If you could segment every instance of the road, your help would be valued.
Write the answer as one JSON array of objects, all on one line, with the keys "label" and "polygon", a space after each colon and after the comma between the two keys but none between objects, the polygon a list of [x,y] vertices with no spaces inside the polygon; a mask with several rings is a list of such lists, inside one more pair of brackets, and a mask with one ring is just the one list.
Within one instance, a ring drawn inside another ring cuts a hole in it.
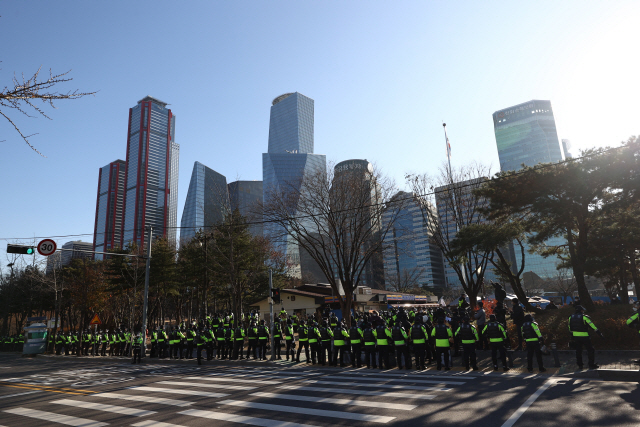
[{"label": "road", "polygon": [[131,365],[126,359],[114,360],[67,357],[20,358],[16,355],[0,355],[0,426],[133,426],[138,427],[211,426],[236,426],[249,425],[269,427],[328,426],[416,426],[420,425],[492,427],[589,426],[640,426],[640,384],[636,382],[613,382],[567,376],[530,375],[484,372],[438,371],[432,368],[422,372],[393,370],[341,369],[302,365],[291,366],[283,362],[207,362],[199,367],[193,360]]}]

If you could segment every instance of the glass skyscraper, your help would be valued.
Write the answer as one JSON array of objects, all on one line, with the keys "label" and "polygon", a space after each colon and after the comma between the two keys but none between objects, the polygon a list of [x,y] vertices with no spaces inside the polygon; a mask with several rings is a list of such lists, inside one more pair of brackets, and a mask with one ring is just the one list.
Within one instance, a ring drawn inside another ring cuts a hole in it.
[{"label": "glass skyscraper", "polygon": [[[100,252],[106,252],[111,249],[121,246],[122,236],[124,197],[126,167],[126,163],[121,160],[117,160],[99,169],[98,191],[96,209],[96,215],[94,231],[93,250]],[[104,259],[103,254],[96,254],[95,259],[100,260]]]},{"label": "glass skyscraper", "polygon": [[174,243],[176,238],[179,146],[175,141],[175,117],[165,103],[148,95],[129,111],[129,124],[127,146],[127,164],[124,211],[123,246],[133,242],[142,248],[146,239],[145,227],[150,224],[153,228],[154,238],[165,237]]},{"label": "glass skyscraper", "polygon": [[[314,146],[314,100],[296,92],[284,94],[274,99],[271,106],[269,131],[268,152],[263,154],[263,201],[268,204],[270,195],[282,191],[298,191],[305,177],[313,174],[326,172],[326,155],[313,154]],[[299,248],[286,233],[286,231],[273,224],[264,224],[264,235],[270,239],[276,248],[285,255],[293,275],[301,277]]]},{"label": "glass skyscraper", "polygon": [[533,166],[540,163],[556,162],[562,160],[562,150],[558,139],[554,117],[550,101],[540,100],[534,100],[498,111],[493,114],[494,128],[501,170],[505,171],[522,169],[522,164]]},{"label": "glass skyscraper", "polygon": [[197,231],[211,231],[211,227],[223,221],[225,217],[230,211],[229,202],[229,195],[227,186],[226,177],[199,162],[195,162],[181,220],[181,226],[180,239],[182,243],[186,242],[194,237]]},{"label": "glass skyscraper", "polygon": [[[534,166],[540,163],[550,163],[563,161],[563,149],[558,138],[551,102],[547,100],[534,100],[498,111],[493,114],[494,128],[500,163],[501,171],[518,171],[524,166]],[[531,254],[527,251],[525,257],[525,273],[531,272],[544,279],[557,276],[558,259],[554,257],[545,258],[537,254]],[[556,237],[546,241],[547,245],[562,245],[566,243],[564,237]],[[522,257],[518,246],[512,253],[515,258],[514,267],[520,265]]]},{"label": "glass skyscraper", "polygon": [[252,223],[249,227],[249,231],[255,236],[263,237],[262,214],[262,209],[261,204],[263,197],[263,181],[239,181],[230,182],[228,186],[231,208],[232,211],[238,210],[240,214],[246,218],[247,222]]},{"label": "glass skyscraper", "polygon": [[[428,217],[423,215],[421,209],[413,198],[413,193],[400,191],[391,199],[403,200],[404,205],[401,211],[399,212],[392,228],[385,237],[383,256],[384,256],[384,273],[387,290],[393,290],[391,285],[395,282],[406,283],[408,279],[423,287],[443,287],[445,283],[444,265],[441,251],[433,240],[430,229],[424,221],[435,216],[435,210],[432,205],[426,206],[433,213]],[[388,224],[390,214],[385,214],[382,219]]]}]

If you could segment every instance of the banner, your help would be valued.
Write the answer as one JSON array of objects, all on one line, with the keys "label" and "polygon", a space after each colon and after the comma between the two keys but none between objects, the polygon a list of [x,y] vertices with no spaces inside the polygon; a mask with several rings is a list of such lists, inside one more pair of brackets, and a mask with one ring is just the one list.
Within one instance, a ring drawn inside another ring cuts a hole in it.
[{"label": "banner", "polygon": [[337,303],[339,302],[339,298],[336,296],[324,296],[325,304],[333,303]]}]

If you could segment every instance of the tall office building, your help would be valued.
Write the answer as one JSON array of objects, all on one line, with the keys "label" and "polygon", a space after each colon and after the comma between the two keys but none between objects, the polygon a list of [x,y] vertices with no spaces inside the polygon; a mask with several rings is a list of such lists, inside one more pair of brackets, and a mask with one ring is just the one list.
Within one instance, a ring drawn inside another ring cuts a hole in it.
[{"label": "tall office building", "polygon": [[63,251],[58,251],[47,258],[46,271],[48,275],[52,270],[61,268],[70,264],[73,259],[92,259],[93,244],[89,242],[77,241],[70,241],[62,245]]},{"label": "tall office building", "polygon": [[[271,107],[269,133],[268,152],[263,154],[263,201],[268,203],[272,194],[283,191],[287,192],[299,190],[306,176],[318,173],[326,173],[326,155],[313,154],[314,146],[314,100],[296,92],[284,94],[274,99]],[[275,247],[284,254],[294,276],[302,277],[299,248],[287,233],[279,227],[273,224],[264,224],[264,235],[270,238]]]},{"label": "tall office building", "polygon": [[[106,252],[111,249],[121,246],[122,237],[124,192],[125,185],[126,163],[121,160],[117,160],[101,168],[99,172],[98,191],[96,207],[96,214],[94,230],[93,251]],[[100,260],[104,259],[104,255],[100,254],[95,254],[95,259]]]},{"label": "tall office building", "polygon": [[[562,147],[558,138],[551,102],[546,100],[533,100],[528,102],[497,111],[493,115],[494,128],[500,163],[501,171],[520,170],[523,164],[530,167],[542,163],[558,162],[563,160],[563,151],[568,154],[568,147]],[[537,254],[530,254],[526,250],[525,261],[525,273],[533,273],[543,279],[551,278],[558,275],[556,266],[560,263],[555,257],[545,258]],[[511,251],[513,269],[520,264],[522,259],[520,249]],[[562,245],[566,243],[563,237],[556,237],[546,241],[547,245]],[[529,249],[527,244],[524,249]]]},{"label": "tall office building", "polygon": [[229,195],[227,187],[226,177],[199,162],[195,162],[181,220],[181,227],[180,238],[181,242],[185,242],[193,238],[198,231],[210,231],[213,226],[223,221],[225,217],[230,211],[229,202]]},{"label": "tall office building", "polygon": [[[399,285],[410,286],[414,284],[421,287],[442,288],[445,284],[445,274],[442,254],[432,237],[431,229],[425,221],[421,208],[413,198],[413,193],[400,191],[391,200],[402,200],[404,204],[402,210],[398,213],[392,228],[386,233],[384,245],[384,275],[387,290],[393,290]],[[431,218],[435,218],[435,208],[430,204],[424,207],[432,212]],[[387,225],[392,213],[383,215],[383,220]]]},{"label": "tall office building", "polygon": [[494,128],[500,163],[501,171],[517,170],[521,169],[523,163],[527,166],[533,166],[540,163],[556,162],[562,160],[562,151],[557,135],[556,126],[550,101],[538,100],[533,100],[528,102],[497,111],[493,114]]},{"label": "tall office building", "polygon": [[[457,236],[458,227],[460,223],[464,226],[475,224],[480,224],[485,221],[478,211],[479,209],[487,207],[488,202],[482,199],[478,199],[473,196],[472,191],[480,186],[487,178],[484,176],[479,178],[457,182],[453,184],[435,188],[437,213],[443,232],[448,240],[451,241]],[[454,268],[444,259],[444,265],[445,281],[448,286],[457,287],[461,287],[461,282]],[[491,264],[492,263],[488,262],[484,276],[485,282],[497,279]],[[451,196],[448,191],[455,189],[455,196]],[[456,220],[459,214],[460,222]]]},{"label": "tall office building", "polygon": [[570,151],[572,147],[572,146],[569,139],[562,139],[562,146],[565,159],[570,159],[574,157]]},{"label": "tall office building", "polygon": [[153,227],[154,238],[164,237],[175,243],[176,237],[179,147],[175,140],[175,117],[170,109],[166,108],[168,104],[148,95],[129,111],[129,120],[127,146],[127,165],[125,195],[123,236],[123,247],[130,243],[134,243],[143,248],[146,241],[145,227],[149,225]]},{"label": "tall office building", "polygon": [[263,181],[240,181],[229,182],[228,187],[231,209],[233,211],[238,210],[241,215],[245,217],[249,224],[249,231],[255,236],[263,237],[262,215]]}]

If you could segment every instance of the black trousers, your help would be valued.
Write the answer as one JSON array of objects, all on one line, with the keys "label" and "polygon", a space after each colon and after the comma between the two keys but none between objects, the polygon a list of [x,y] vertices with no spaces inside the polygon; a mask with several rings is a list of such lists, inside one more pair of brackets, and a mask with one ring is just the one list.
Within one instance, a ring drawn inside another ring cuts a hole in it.
[{"label": "black trousers", "polygon": [[426,343],[421,343],[415,344],[416,343],[413,344],[415,355],[415,360],[416,368],[419,369],[424,368],[425,366]]},{"label": "black trousers", "polygon": [[303,348],[304,348],[307,361],[305,362],[310,363],[311,361],[309,350],[309,342],[307,341],[299,341],[299,346],[297,352],[296,358],[297,362],[300,362],[300,355]]},{"label": "black trousers", "polygon": [[376,350],[375,345],[366,345],[365,343],[364,347],[365,361],[367,368],[373,367],[374,369],[377,368],[376,355]]},{"label": "black trousers", "polygon": [[212,360],[214,355],[214,344],[213,340],[208,342],[207,342],[206,346],[207,358],[208,361]]},{"label": "black trousers", "polygon": [[534,352],[537,360],[538,368],[541,369],[544,367],[543,364],[542,354],[539,341],[526,341],[527,351],[527,362],[528,370],[533,370],[533,358]]},{"label": "black trousers", "polygon": [[132,363],[141,363],[141,350],[138,346],[138,348],[134,348],[133,353],[133,359]]},{"label": "black trousers", "polygon": [[294,358],[295,360],[295,343],[292,338],[288,340],[286,340],[286,350],[285,348],[286,356],[286,360],[289,360],[290,355],[293,361]]},{"label": "black trousers", "polygon": [[445,368],[449,368],[449,355],[450,347],[437,347],[435,348],[436,356],[437,368],[440,369],[442,365],[441,356],[443,353],[444,357],[444,362]]},{"label": "black trousers", "polygon": [[409,353],[409,345],[396,345],[395,350],[398,368],[399,369],[403,368],[402,359],[403,355],[405,360],[404,365],[405,368],[410,369],[412,365],[411,360]]},{"label": "black trousers", "polygon": [[274,337],[275,356],[277,359],[281,359],[281,337]]},{"label": "black trousers", "polygon": [[360,343],[352,343],[351,345],[352,349],[351,360],[352,367],[356,367],[360,368],[362,365],[361,357],[362,351],[362,344]]},{"label": "black trousers", "polygon": [[317,342],[315,342],[308,344],[310,345],[311,361],[312,364],[316,364],[317,359],[319,364],[320,353],[319,349],[320,349],[321,344]]},{"label": "black trousers", "polygon": [[586,336],[587,337],[574,337],[575,346],[576,352],[576,360],[579,367],[583,367],[582,351],[584,347],[587,351],[588,361],[590,367],[595,365],[595,356],[594,358],[595,351],[591,341],[590,337]]},{"label": "black trousers", "polygon": [[488,348],[487,339],[485,335],[483,335],[482,330],[483,330],[485,325],[478,325],[477,329],[479,337],[479,341],[477,343],[477,349],[482,350]]},{"label": "black trousers", "polygon": [[379,345],[377,346],[377,350],[379,365],[380,369],[390,369],[389,358],[389,349],[388,345]]},{"label": "black trousers", "polygon": [[187,347],[186,358],[189,359],[193,358],[193,350],[194,344],[193,346],[193,341],[187,341]]},{"label": "black trousers", "polygon": [[326,341],[322,341],[320,344],[319,353],[319,361],[323,366],[327,363],[332,364],[331,343],[330,339]]},{"label": "black trousers", "polygon": [[259,353],[259,357],[265,360],[267,359],[266,354],[267,343],[270,341],[267,339],[259,339],[258,342]]},{"label": "black trousers", "polygon": [[464,365],[467,370],[471,367],[475,367],[477,366],[476,343],[470,344],[463,344],[463,359]]},{"label": "black trousers", "polygon": [[221,340],[217,340],[217,358],[220,359],[226,359],[226,340],[222,339]]},{"label": "black trousers", "polygon": [[196,356],[198,365],[201,365],[202,355],[203,344],[198,344],[197,347]]},{"label": "black trousers", "polygon": [[253,356],[255,360],[257,357],[257,348],[256,350],[257,342],[257,338],[253,338],[248,340],[247,355],[246,354],[247,359],[249,359],[253,349]]},{"label": "black trousers", "polygon": [[335,344],[334,346],[332,358],[333,362],[333,366],[337,366],[338,362],[341,367],[345,366],[344,361],[344,354],[348,349],[346,345],[336,346]]},{"label": "black trousers", "polygon": [[232,356],[233,360],[237,360],[238,358],[242,359],[244,358],[243,356],[244,340],[235,340],[234,343],[233,358]]},{"label": "black trousers", "polygon": [[497,354],[499,351],[503,367],[507,367],[506,352],[503,342],[490,342],[493,366],[497,368],[498,364],[497,358]]}]

